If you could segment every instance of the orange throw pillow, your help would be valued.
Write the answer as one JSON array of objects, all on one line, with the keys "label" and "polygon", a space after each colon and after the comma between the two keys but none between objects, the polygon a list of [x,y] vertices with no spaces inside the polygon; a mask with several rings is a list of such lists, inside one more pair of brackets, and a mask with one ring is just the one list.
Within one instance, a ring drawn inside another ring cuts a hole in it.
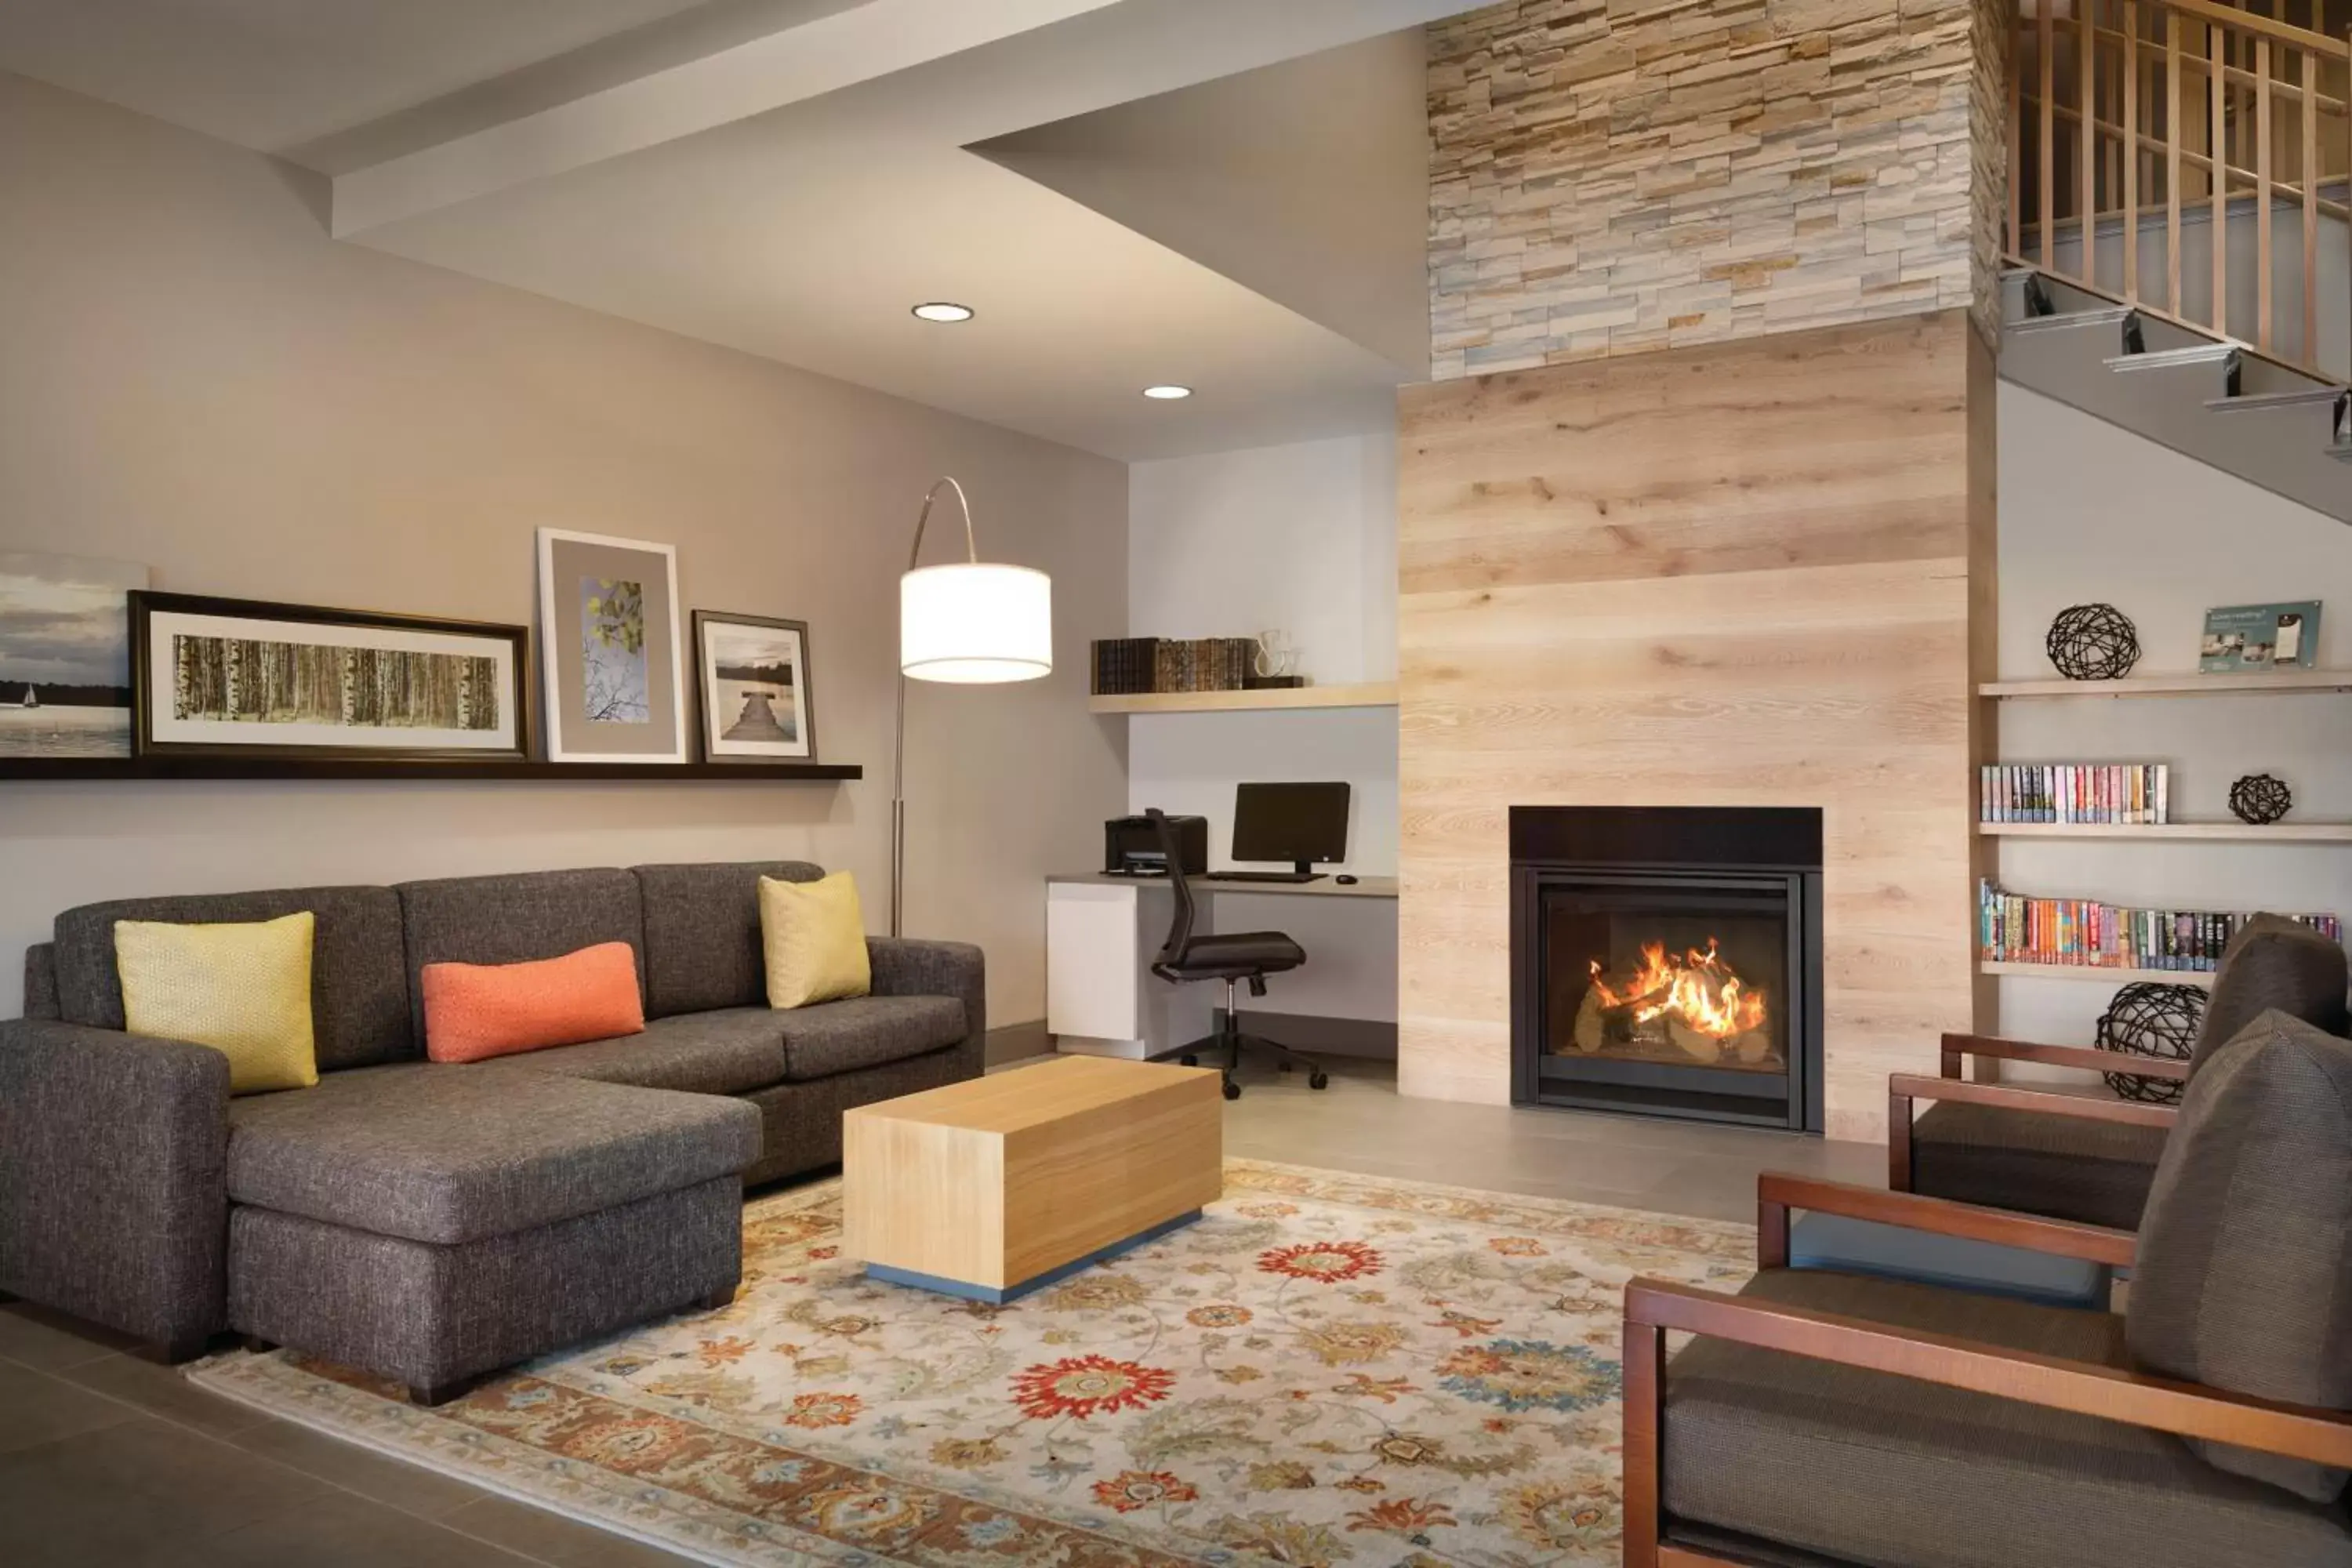
[{"label": "orange throw pillow", "polygon": [[439,963],[425,965],[421,976],[428,1058],[436,1062],[464,1063],[549,1047],[644,1032],[645,1021],[632,949],[626,942],[596,944],[554,959],[498,965]]}]

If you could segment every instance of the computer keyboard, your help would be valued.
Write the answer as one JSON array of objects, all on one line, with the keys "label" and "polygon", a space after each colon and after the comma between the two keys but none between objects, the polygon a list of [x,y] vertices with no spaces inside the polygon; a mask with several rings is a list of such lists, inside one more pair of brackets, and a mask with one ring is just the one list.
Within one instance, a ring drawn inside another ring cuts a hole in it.
[{"label": "computer keyboard", "polygon": [[1323,879],[1324,874],[1312,872],[1225,870],[1205,873],[1200,880],[1249,883],[1301,884]]}]

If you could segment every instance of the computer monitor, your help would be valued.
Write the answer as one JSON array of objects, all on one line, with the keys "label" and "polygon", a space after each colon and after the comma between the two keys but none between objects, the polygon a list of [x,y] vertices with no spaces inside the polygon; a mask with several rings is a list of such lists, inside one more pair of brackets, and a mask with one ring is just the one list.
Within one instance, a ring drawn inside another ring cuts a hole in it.
[{"label": "computer monitor", "polygon": [[1297,872],[1306,873],[1313,862],[1337,862],[1346,858],[1350,789],[1347,783],[1244,783],[1237,784],[1233,830],[1233,858],[1237,861],[1291,862]]}]

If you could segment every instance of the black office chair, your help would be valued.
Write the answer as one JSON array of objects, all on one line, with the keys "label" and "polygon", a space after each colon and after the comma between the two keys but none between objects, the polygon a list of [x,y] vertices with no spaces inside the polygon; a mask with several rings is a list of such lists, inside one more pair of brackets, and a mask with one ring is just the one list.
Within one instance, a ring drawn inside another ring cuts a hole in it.
[{"label": "black office chair", "polygon": [[1235,984],[1245,980],[1254,997],[1266,995],[1265,976],[1297,968],[1306,962],[1306,952],[1287,935],[1277,931],[1195,935],[1196,904],[1185,873],[1175,829],[1161,810],[1147,809],[1165,858],[1175,907],[1170,932],[1150,970],[1168,982],[1223,981],[1228,995],[1218,1032],[1151,1058],[1177,1056],[1186,1067],[1196,1065],[1202,1054],[1223,1053],[1223,1097],[1237,1100],[1243,1091],[1234,1080],[1244,1047],[1273,1056],[1279,1069],[1306,1068],[1310,1089],[1325,1089],[1328,1079],[1321,1065],[1278,1044],[1241,1030],[1234,997]]}]

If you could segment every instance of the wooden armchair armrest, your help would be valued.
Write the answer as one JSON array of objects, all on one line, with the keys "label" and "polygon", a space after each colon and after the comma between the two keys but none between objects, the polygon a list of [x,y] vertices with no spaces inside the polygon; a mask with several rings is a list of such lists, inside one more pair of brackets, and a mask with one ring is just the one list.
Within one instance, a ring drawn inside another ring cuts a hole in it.
[{"label": "wooden armchair armrest", "polygon": [[2081,1363],[1782,1304],[1756,1301],[1662,1280],[1637,1278],[1627,1286],[1625,1311],[1628,1342],[1678,1330],[2175,1434],[2246,1447],[2334,1467],[2352,1468],[2352,1415],[2259,1399],[2111,1366]]},{"label": "wooden armchair armrest", "polygon": [[1989,1105],[2081,1120],[2111,1121],[2168,1130],[2179,1121],[2179,1108],[2009,1084],[1971,1082],[1952,1078],[1895,1073],[1888,1079],[1888,1186],[1908,1191],[1913,1180],[1911,1138],[1913,1101],[1922,1100]]},{"label": "wooden armchair armrest", "polygon": [[2352,1416],[2284,1405],[2105,1366],[2083,1363],[1782,1304],[1751,1300],[1652,1279],[1635,1279],[1626,1289],[1623,1332],[1623,1563],[1626,1568],[1685,1568],[1730,1561],[1664,1544],[1662,1486],[1665,1335],[1670,1330],[1699,1334],[2173,1433],[2230,1443],[2352,1468]]},{"label": "wooden armchair armrest", "polygon": [[1794,1209],[1830,1214],[2116,1267],[2131,1267],[2136,1256],[2136,1236],[2130,1232],[1972,1205],[1949,1200],[1768,1172],[1758,1180],[1758,1267],[1786,1267],[1789,1255],[1790,1212]]},{"label": "wooden armchair armrest", "polygon": [[2190,1071],[2186,1059],[2158,1058],[2087,1047],[2036,1044],[1968,1034],[1946,1033],[1941,1037],[1941,1076],[1947,1079],[1959,1079],[1963,1058],[1973,1057],[2021,1061],[2103,1072],[2128,1072],[2139,1077],[2185,1082]]}]

